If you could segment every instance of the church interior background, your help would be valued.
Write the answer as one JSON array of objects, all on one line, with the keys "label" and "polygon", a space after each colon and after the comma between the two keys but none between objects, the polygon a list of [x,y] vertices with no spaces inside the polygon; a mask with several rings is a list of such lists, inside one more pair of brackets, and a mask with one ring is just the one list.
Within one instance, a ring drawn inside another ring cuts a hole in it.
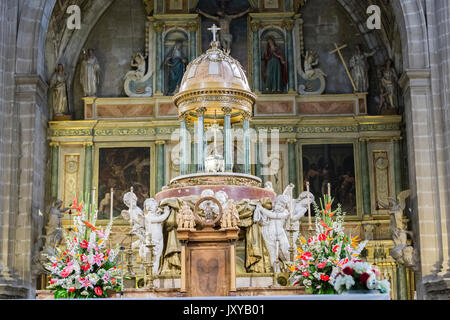
[{"label": "church interior background", "polygon": [[[130,225],[120,213],[127,208],[122,197],[132,186],[137,198],[137,206],[142,208],[145,200],[169,189],[171,181],[179,175],[197,172],[199,144],[193,143],[181,154],[179,143],[180,113],[173,99],[179,89],[187,65],[209,49],[213,35],[208,29],[214,24],[229,27],[229,33],[218,31],[221,43],[242,66],[256,100],[250,117],[233,123],[233,128],[241,128],[251,116],[249,125],[256,134],[250,137],[248,154],[237,136],[232,141],[233,173],[254,175],[261,179],[261,187],[270,185],[276,194],[281,194],[290,183],[294,184],[294,198],[309,188],[316,198],[329,191],[346,211],[345,229],[368,242],[363,258],[380,268],[382,274],[392,282],[391,299],[449,298],[449,176],[450,172],[449,133],[449,4],[410,0],[217,0],[134,0],[12,1],[0,2],[0,24],[9,22],[11,26],[0,30],[0,64],[1,166],[0,297],[44,297],[48,279],[38,266],[37,257],[45,242],[47,214],[58,198],[65,207],[76,198],[93,197],[98,206],[101,226],[114,219],[111,242],[131,251]],[[252,220],[241,218],[241,229],[236,244],[236,287],[271,291],[273,271],[267,261],[267,249],[260,247],[261,255],[253,254],[249,238]],[[175,222],[169,219],[164,225],[164,245],[154,284],[161,296],[170,296],[180,285],[180,245],[173,233]],[[397,244],[391,229],[390,210],[383,203],[404,201],[404,223],[410,233],[405,244],[414,248],[414,258],[403,259],[390,255]],[[143,272],[137,252],[128,254],[126,288],[138,292],[143,286]],[[68,30],[66,9],[71,3],[81,7],[82,23],[80,30]],[[381,30],[369,30],[366,25],[368,6],[374,4],[381,8]],[[61,222],[65,229],[71,228],[71,217],[65,214]],[[308,234],[306,215],[301,221],[300,234]],[[210,155],[212,137],[206,138],[206,150]],[[224,152],[226,143],[218,139],[219,151]],[[409,198],[399,198],[404,190],[410,190]],[[186,129],[195,137],[197,128],[193,126]],[[280,277],[277,286],[287,285]],[[190,160],[185,166],[182,157]]]}]

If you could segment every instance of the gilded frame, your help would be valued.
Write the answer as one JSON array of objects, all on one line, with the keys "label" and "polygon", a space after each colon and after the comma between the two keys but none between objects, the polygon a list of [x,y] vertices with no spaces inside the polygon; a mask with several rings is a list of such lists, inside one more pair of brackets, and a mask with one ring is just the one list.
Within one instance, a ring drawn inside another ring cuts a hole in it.
[{"label": "gilded frame", "polygon": [[[338,138],[333,140],[326,138],[321,138],[317,139],[299,139],[298,146],[298,153],[299,157],[298,164],[298,181],[301,186],[298,190],[299,194],[304,191],[303,188],[303,145],[314,145],[337,144],[349,144],[353,145],[354,166],[355,172],[355,178],[356,188],[355,192],[356,196],[356,215],[346,215],[346,221],[357,221],[362,220],[362,210],[363,206],[362,199],[362,188],[360,166],[360,161],[359,138]],[[302,221],[307,221],[309,218],[305,215],[302,219]]]},{"label": "gilded frame", "polygon": [[[100,142],[94,143],[93,158],[93,169],[92,184],[98,191],[99,173],[99,153],[101,148],[125,148],[142,147],[146,147],[150,149],[150,179],[149,183],[150,187],[150,197],[154,197],[156,193],[155,191],[156,185],[156,153],[155,142],[151,142],[147,141],[139,142],[123,141],[125,142]],[[100,223],[104,222],[105,223],[109,220],[105,219],[99,220]],[[122,224],[127,224],[124,220]]]}]

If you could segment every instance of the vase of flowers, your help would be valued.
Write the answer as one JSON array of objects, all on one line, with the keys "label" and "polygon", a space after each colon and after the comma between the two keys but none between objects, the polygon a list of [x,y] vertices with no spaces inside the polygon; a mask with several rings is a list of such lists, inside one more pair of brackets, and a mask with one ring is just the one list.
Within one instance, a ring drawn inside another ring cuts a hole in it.
[{"label": "vase of flowers", "polygon": [[337,274],[334,283],[334,289],[339,293],[385,293],[389,294],[390,290],[390,283],[386,280],[380,280],[380,274],[377,269],[368,263],[360,260],[354,260],[344,265],[341,270]]},{"label": "vase of flowers", "polygon": [[[355,289],[359,289],[358,285],[352,287],[359,282],[351,283],[351,279],[343,277],[344,274],[343,269],[347,266],[352,266],[356,263],[362,262],[360,259],[360,253],[364,248],[367,241],[360,242],[357,236],[355,237],[347,236],[344,231],[344,221],[345,213],[342,212],[340,204],[338,204],[336,210],[332,210],[333,199],[329,195],[324,195],[320,202],[320,210],[316,203],[314,203],[314,208],[316,216],[315,225],[316,229],[314,235],[308,239],[300,237],[300,245],[297,249],[299,255],[296,257],[293,265],[289,266],[291,273],[290,281],[292,286],[304,286],[307,293],[316,294],[333,294],[343,292],[342,287],[343,286]],[[366,275],[361,276],[365,286],[369,285],[369,290],[379,288],[379,286],[386,287],[386,282],[373,284],[373,278],[371,273],[368,273],[370,278],[366,279]],[[365,263],[356,267],[359,272],[364,267],[370,266],[370,264]],[[365,288],[361,284],[361,289]]]},{"label": "vase of flowers", "polygon": [[[64,248],[55,248],[53,255],[46,254],[48,261],[44,266],[50,275],[50,284],[49,289],[55,290],[54,295],[55,299],[62,298],[105,298],[111,295],[111,291],[119,291],[121,282],[118,261],[118,249],[107,248],[106,245],[112,226],[111,222],[104,230],[95,226],[98,212],[92,206],[79,204],[75,198],[71,209],[75,212],[73,215],[73,230],[64,234],[65,244]],[[91,209],[93,211],[92,218],[89,212]]]}]

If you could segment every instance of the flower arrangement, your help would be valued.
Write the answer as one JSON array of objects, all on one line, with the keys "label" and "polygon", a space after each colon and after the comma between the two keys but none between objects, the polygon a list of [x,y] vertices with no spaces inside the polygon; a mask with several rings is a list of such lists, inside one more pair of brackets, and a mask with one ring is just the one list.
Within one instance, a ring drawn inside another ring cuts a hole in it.
[{"label": "flower arrangement", "polygon": [[380,275],[378,270],[368,263],[358,260],[348,262],[348,263],[342,266],[342,270],[337,273],[334,283],[334,289],[339,293],[348,290],[377,290],[383,293],[390,293],[390,285],[388,280],[378,280]]},{"label": "flower arrangement", "polygon": [[[292,273],[290,278],[292,286],[305,286],[306,293],[317,294],[333,294],[337,292],[342,292],[341,288],[342,276],[341,272],[344,266],[359,261],[359,256],[367,241],[359,243],[358,237],[350,237],[346,235],[343,228],[345,213],[342,212],[340,204],[338,204],[336,210],[332,211],[333,198],[324,194],[323,201],[320,199],[321,210],[314,202],[314,208],[316,215],[316,234],[307,240],[303,237],[300,238],[300,245],[297,249],[299,254],[295,259],[294,264],[289,267]],[[345,289],[351,282],[349,279],[345,278]]]},{"label": "flower arrangement", "polygon": [[78,205],[76,198],[70,209],[76,211],[73,215],[73,221],[74,225],[73,230],[70,234],[64,234],[65,240],[65,248],[56,248],[55,254],[51,255],[45,254],[49,261],[44,267],[49,273],[51,277],[49,289],[55,290],[54,296],[56,299],[61,298],[102,298],[107,297],[107,291],[112,290],[119,291],[121,282],[118,261],[118,249],[111,249],[106,247],[106,242],[109,236],[112,225],[108,225],[105,231],[94,226],[97,218],[97,210],[92,209],[94,213],[92,218],[89,217],[87,206],[83,207],[82,203]]}]

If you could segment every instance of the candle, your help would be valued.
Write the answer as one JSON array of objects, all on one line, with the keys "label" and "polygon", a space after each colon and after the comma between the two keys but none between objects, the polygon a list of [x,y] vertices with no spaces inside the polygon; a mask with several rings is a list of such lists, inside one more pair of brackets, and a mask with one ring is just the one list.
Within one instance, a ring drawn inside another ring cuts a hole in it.
[{"label": "candle", "polygon": [[293,221],[293,187],[291,184],[290,191],[290,222],[292,225]]},{"label": "candle", "polygon": [[328,196],[330,200],[331,198],[331,185],[329,182],[327,185],[328,191]]},{"label": "candle", "polygon": [[131,195],[130,196],[130,206],[129,208],[130,222],[131,227],[133,222],[132,219],[133,203],[134,198],[133,195],[134,195],[133,191],[133,187],[131,187],[130,190]]},{"label": "candle", "polygon": [[309,191],[310,193],[309,181],[307,181],[306,184],[307,192],[308,192],[307,196],[308,212],[309,225],[311,225],[311,213],[310,200]]},{"label": "candle", "polygon": [[113,221],[113,204],[114,190],[112,187],[110,190],[110,222],[112,225]]},{"label": "candle", "polygon": [[92,202],[93,208],[94,210],[95,202],[96,188],[94,187],[92,191]]}]

